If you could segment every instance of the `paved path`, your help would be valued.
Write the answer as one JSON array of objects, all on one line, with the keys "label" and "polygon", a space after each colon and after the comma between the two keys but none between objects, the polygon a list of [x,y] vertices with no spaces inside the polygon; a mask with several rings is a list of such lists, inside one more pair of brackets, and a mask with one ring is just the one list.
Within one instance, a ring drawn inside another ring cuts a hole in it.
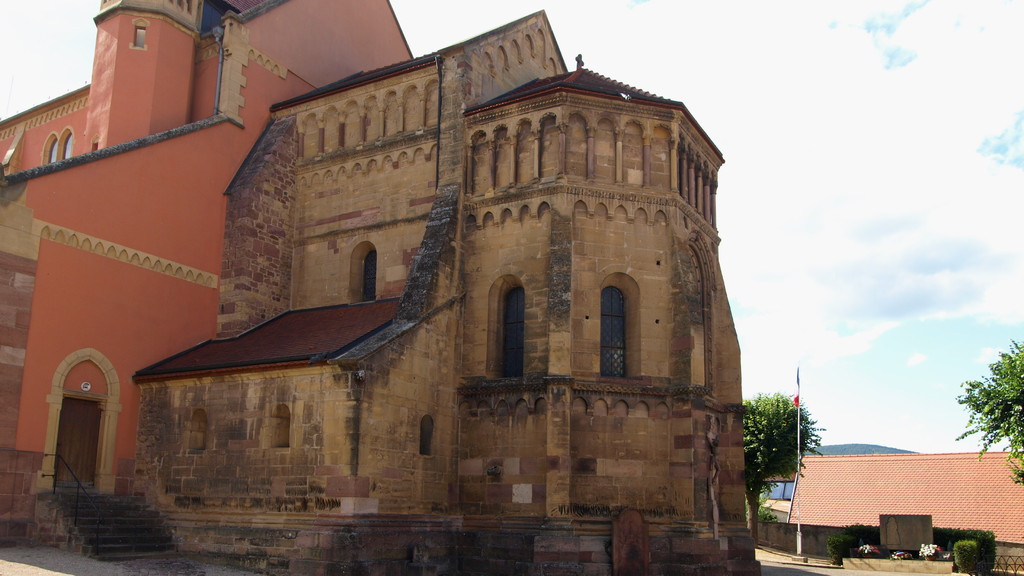
[{"label": "paved path", "polygon": [[0,576],[203,576],[257,576],[252,573],[234,568],[210,565],[182,558],[170,558],[118,561],[114,562],[100,561],[62,550],[43,546],[19,546],[0,549]]},{"label": "paved path", "polygon": [[[100,561],[58,549],[41,546],[18,546],[4,548],[0,546],[0,576],[254,576],[258,575],[234,568],[206,564],[183,558],[148,559],[112,562]],[[845,570],[816,561],[806,564],[793,563],[789,557],[758,549],[757,557],[762,563],[762,576],[882,576],[886,573]]]}]

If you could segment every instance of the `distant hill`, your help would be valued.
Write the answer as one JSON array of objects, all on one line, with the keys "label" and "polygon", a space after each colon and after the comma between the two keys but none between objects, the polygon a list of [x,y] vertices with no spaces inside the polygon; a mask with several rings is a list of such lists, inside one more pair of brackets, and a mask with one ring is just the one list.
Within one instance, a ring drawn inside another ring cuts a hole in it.
[{"label": "distant hill", "polygon": [[840,445],[819,446],[818,450],[821,455],[854,455],[877,454],[910,454],[915,452],[906,450],[871,444],[838,444]]}]

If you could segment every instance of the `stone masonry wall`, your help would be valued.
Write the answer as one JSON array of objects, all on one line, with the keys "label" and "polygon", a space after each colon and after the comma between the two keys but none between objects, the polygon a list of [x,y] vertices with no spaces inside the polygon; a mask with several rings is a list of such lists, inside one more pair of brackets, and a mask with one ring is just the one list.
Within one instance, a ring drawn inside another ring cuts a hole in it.
[{"label": "stone masonry wall", "polygon": [[376,250],[376,298],[388,298],[400,296],[424,233],[424,227],[435,196],[438,143],[437,114],[438,79],[435,66],[429,65],[367,85],[357,86],[298,108],[294,112],[303,129],[303,157],[298,161],[295,260],[293,307],[302,308],[362,301],[362,259],[370,249]]},{"label": "stone masonry wall", "polygon": [[17,430],[23,371],[28,339],[29,321],[35,282],[36,264],[35,260],[0,251],[0,448],[13,448]]},{"label": "stone masonry wall", "polygon": [[243,165],[228,191],[220,303],[218,319],[218,337],[234,336],[290,308],[291,300],[294,189],[295,185],[296,134],[293,118],[284,118],[275,121],[269,126]]},{"label": "stone masonry wall", "polygon": [[38,472],[42,466],[43,455],[38,452],[31,452],[8,450],[0,450],[0,539],[24,539],[39,536],[35,519],[36,502],[35,486]]}]

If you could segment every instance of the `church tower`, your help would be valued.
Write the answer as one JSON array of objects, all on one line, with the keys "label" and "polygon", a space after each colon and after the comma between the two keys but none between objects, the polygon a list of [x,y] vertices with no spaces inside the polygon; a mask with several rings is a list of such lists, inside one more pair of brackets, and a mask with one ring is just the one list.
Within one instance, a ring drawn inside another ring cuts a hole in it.
[{"label": "church tower", "polygon": [[180,126],[190,121],[191,101],[195,53],[204,0],[102,0],[99,14],[96,18],[97,34],[86,137],[91,141],[91,149],[104,148]]}]

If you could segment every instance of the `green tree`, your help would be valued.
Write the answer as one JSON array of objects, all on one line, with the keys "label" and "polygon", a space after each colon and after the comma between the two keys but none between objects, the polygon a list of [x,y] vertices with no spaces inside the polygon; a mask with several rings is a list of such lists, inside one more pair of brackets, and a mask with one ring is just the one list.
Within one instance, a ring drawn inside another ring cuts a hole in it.
[{"label": "green tree", "polygon": [[967,431],[957,438],[962,439],[976,433],[981,433],[981,455],[994,445],[1004,441],[1008,443],[1008,459],[1015,483],[1024,484],[1024,347],[1018,342],[1012,340],[1010,353],[1000,353],[1000,359],[989,366],[991,375],[980,381],[968,381],[963,383],[964,393],[956,400],[970,411]]},{"label": "green tree", "polygon": [[[791,478],[798,470],[797,428],[798,410],[792,399],[782,393],[760,394],[744,402],[743,430],[747,512],[748,526],[756,543],[757,540],[757,521],[760,495],[765,492],[773,481],[782,478]],[[800,407],[800,449],[803,454],[817,453],[816,449],[820,444],[819,429],[804,405]]]}]

